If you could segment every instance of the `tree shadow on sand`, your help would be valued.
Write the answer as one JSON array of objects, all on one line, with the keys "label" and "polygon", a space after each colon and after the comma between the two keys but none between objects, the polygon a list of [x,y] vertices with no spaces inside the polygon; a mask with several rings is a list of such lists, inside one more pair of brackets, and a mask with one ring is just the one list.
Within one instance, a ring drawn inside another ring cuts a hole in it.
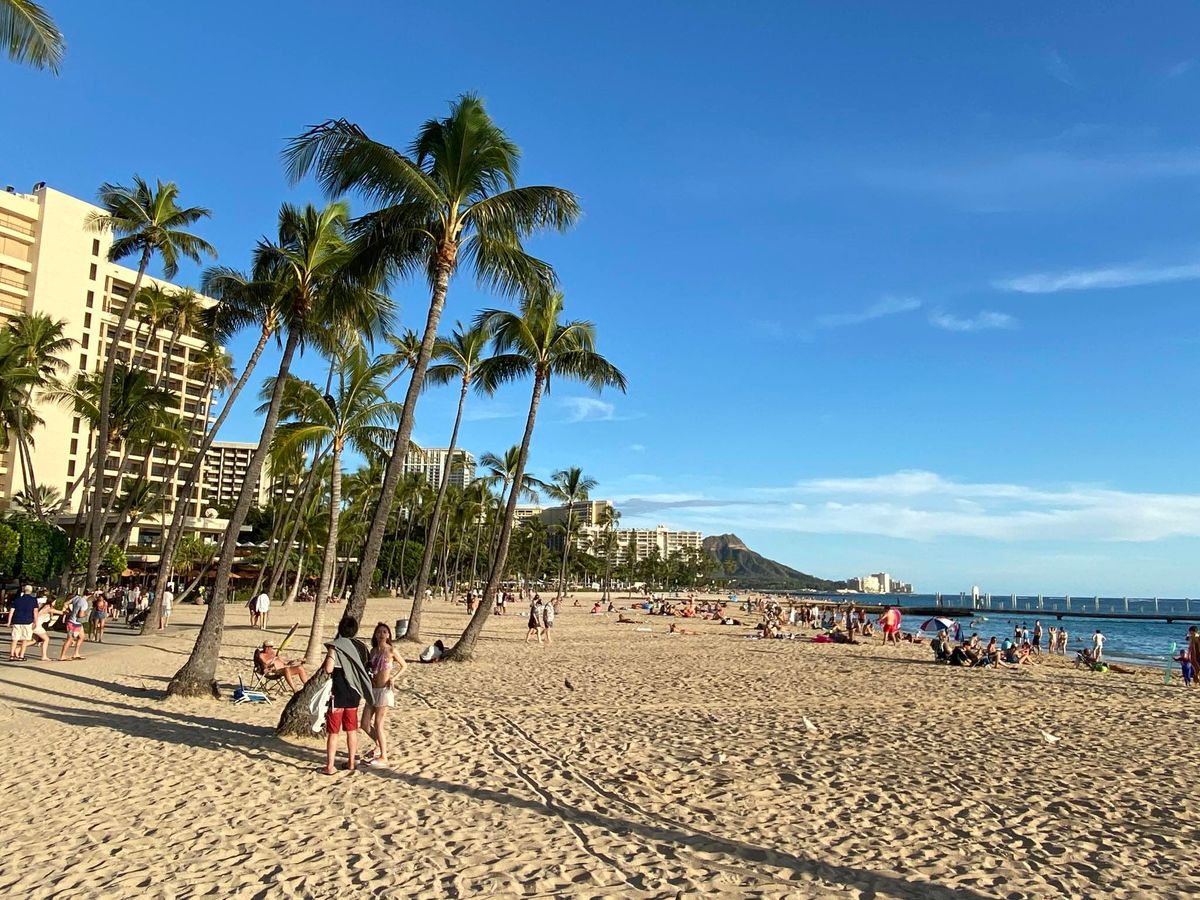
[{"label": "tree shadow on sand", "polygon": [[[941,900],[986,900],[987,895],[960,886],[952,888],[882,872],[838,864],[656,821],[647,823],[592,810],[576,809],[552,801],[386,769],[371,769],[370,773],[437,796],[464,795],[480,802],[524,810],[559,821],[568,828],[591,828],[622,837],[689,848],[703,853],[718,854],[753,867],[760,866],[789,871],[798,888],[817,886],[801,879],[819,879],[827,883],[861,886],[863,898],[880,894]],[[257,763],[315,769],[320,752],[275,738],[271,725],[257,726],[161,707],[79,697],[58,691],[41,692],[101,707],[97,709],[39,706],[23,701],[12,705],[30,714],[76,727],[104,728],[169,744],[231,751]],[[94,683],[127,695],[126,687],[61,672],[63,678]],[[778,880],[778,875],[762,872],[765,879]],[[146,693],[133,689],[138,699],[146,700]],[[655,819],[654,813],[646,812],[645,817]]]}]

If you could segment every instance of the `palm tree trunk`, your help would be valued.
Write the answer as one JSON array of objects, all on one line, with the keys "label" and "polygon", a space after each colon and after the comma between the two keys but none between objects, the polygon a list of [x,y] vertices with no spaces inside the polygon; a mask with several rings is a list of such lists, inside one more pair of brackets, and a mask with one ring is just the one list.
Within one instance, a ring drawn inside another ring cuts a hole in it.
[{"label": "palm tree trunk", "polygon": [[568,496],[568,513],[564,538],[564,543],[557,596],[558,601],[565,598],[565,585],[567,568],[571,542],[571,534],[573,521],[573,501]]},{"label": "palm tree trunk", "polygon": [[323,646],[323,625],[336,565],[341,499],[341,461],[342,449],[340,440],[335,438],[332,450],[331,465],[329,529],[322,565],[321,575],[314,605],[312,624],[304,660],[310,668],[316,666],[319,654]]},{"label": "palm tree trunk", "polygon": [[[314,452],[313,462],[305,476],[301,495],[298,503],[294,504],[296,514],[288,534],[284,550],[285,569],[287,559],[291,552],[304,517],[304,511],[308,506],[316,480],[317,467],[323,453]],[[273,571],[271,581],[268,588],[268,593],[273,596],[278,589],[281,582],[280,577]]]},{"label": "palm tree trunk", "polygon": [[194,647],[188,660],[168,684],[167,695],[200,695],[208,693],[218,696],[215,676],[222,636],[226,601],[240,531],[254,498],[255,489],[277,424],[287,375],[299,342],[299,330],[291,329],[286,342],[257,448],[252,456],[222,543],[217,573],[209,605]]},{"label": "palm tree trunk", "polygon": [[452,465],[469,385],[468,379],[463,378],[458,405],[446,458],[431,517],[431,538],[427,538],[415,587],[409,619],[409,623],[405,638],[415,642],[420,640],[421,616],[425,589],[427,585],[433,557],[433,544],[441,524],[441,514],[449,483]]},{"label": "palm tree trunk", "polygon": [[[90,586],[96,583],[100,561],[100,543],[104,522],[102,514],[105,505],[102,498],[104,491],[104,472],[107,466],[107,449],[110,437],[109,421],[111,414],[112,386],[120,344],[152,254],[152,245],[147,244],[143,250],[132,289],[121,309],[113,338],[108,342],[107,351],[102,377],[101,392],[96,429],[96,446],[103,449],[97,458],[91,507],[91,518],[88,530],[90,541],[86,584]],[[136,347],[131,347],[131,368]],[[103,310],[99,318],[103,328]]]},{"label": "palm tree trunk", "polygon": [[[472,554],[471,571],[471,587],[474,588],[477,572],[477,563],[480,544],[480,540],[483,528],[483,521],[477,521],[474,545]],[[479,515],[482,517],[484,513],[481,508]]]},{"label": "palm tree trunk", "polygon": [[140,633],[145,634],[156,627],[161,609],[161,598],[166,586],[172,562],[184,529],[184,521],[192,501],[192,494],[203,467],[204,457],[215,439],[238,397],[245,386],[274,330],[269,325],[265,325],[241,375],[226,399],[225,404],[217,419],[204,436],[195,454],[183,485],[177,495],[171,521],[162,545],[158,570],[155,581],[154,599]]},{"label": "palm tree trunk", "polygon": [[[493,562],[483,597],[480,603],[459,640],[447,656],[450,660],[465,661],[471,658],[480,633],[491,615],[496,593],[501,581],[507,558],[520,491],[514,487],[509,496],[501,529],[497,555]],[[535,374],[531,402],[518,458],[518,464],[513,480],[515,487],[522,483],[543,386],[544,374],[539,370]]]},{"label": "palm tree trunk", "polygon": [[409,447],[417,402],[423,387],[426,372],[431,356],[446,298],[450,276],[453,270],[458,248],[456,243],[449,243],[439,249],[434,282],[426,325],[417,359],[414,364],[391,454],[385,473],[381,492],[360,558],[360,567],[346,612],[348,616],[361,620],[378,560],[397,485],[401,476],[404,457]]},{"label": "palm tree trunk", "polygon": [[406,517],[406,521],[404,535],[401,547],[401,567],[400,571],[401,593],[406,593],[408,586],[405,571],[405,566],[407,558],[407,547],[411,534],[411,528],[414,516],[414,513],[411,502]]}]

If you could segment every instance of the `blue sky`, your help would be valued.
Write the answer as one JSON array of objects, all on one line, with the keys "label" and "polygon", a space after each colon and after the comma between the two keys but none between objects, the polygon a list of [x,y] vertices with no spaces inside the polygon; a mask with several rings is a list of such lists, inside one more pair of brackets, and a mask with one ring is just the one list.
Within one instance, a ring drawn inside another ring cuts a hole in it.
[{"label": "blue sky", "polygon": [[[1200,497],[1196,462],[1200,275],[1200,11],[1192,4],[1055,4],[605,3],[350,3],[231,4],[47,3],[70,41],[62,77],[0,65],[6,120],[23,126],[3,141],[2,177],[22,189],[40,180],[81,197],[134,173],[178,181],[186,200],[215,210],[203,229],[227,265],[244,266],[255,238],[271,230],[279,203],[317,198],[313,185],[288,186],[278,159],[284,140],[325,117],[347,116],[377,138],[399,146],[460,91],[475,90],[525,152],[522,181],[567,186],[581,195],[586,217],[574,232],[533,243],[559,271],[572,315],[597,321],[601,349],[629,375],[630,393],[592,398],[562,383],[543,409],[531,465],[536,473],[580,464],[626,512],[625,522],[735,532],[762,553],[827,578],[885,570],[923,590],[1196,595]],[[463,443],[477,454],[518,440],[527,393],[524,386],[470,407]],[[417,440],[444,446],[455,397],[431,391],[418,409]],[[453,284],[445,325],[503,299],[480,296],[465,278]],[[394,293],[412,326],[423,316],[425,288],[406,284]],[[252,440],[258,428],[248,402],[225,436]]]}]

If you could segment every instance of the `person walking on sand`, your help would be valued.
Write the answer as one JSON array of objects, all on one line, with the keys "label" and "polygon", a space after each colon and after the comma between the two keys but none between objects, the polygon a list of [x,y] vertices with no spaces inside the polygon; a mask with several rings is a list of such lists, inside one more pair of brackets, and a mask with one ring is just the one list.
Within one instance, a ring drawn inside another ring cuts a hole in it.
[{"label": "person walking on sand", "polygon": [[1041,621],[1036,619],[1031,643],[1032,651],[1035,655],[1041,655],[1041,645],[1043,633],[1043,629]]},{"label": "person walking on sand", "polygon": [[556,608],[554,604],[548,603],[543,605],[542,616],[542,629],[546,644],[551,643],[551,630],[553,626],[556,614]]},{"label": "person walking on sand", "polygon": [[892,606],[886,609],[879,621],[883,634],[885,646],[890,643],[900,644],[901,613],[897,607]]},{"label": "person walking on sand", "polygon": [[163,630],[167,627],[172,611],[172,607],[174,595],[169,585],[163,592],[162,602],[160,609],[160,617],[158,630]]},{"label": "person walking on sand", "polygon": [[525,640],[526,644],[531,637],[536,637],[540,645],[542,643],[543,617],[543,603],[539,595],[535,592],[531,601],[527,625],[528,630]]},{"label": "person walking on sand", "polygon": [[391,627],[380,621],[372,634],[372,649],[367,663],[372,682],[372,693],[366,711],[364,729],[377,745],[367,764],[384,767],[390,764],[387,754],[386,717],[387,710],[395,706],[394,680],[406,670],[406,663],[393,646]]},{"label": "person walking on sand", "polygon": [[1106,638],[1104,634],[1097,628],[1092,636],[1093,648],[1093,657],[1094,661],[1098,662],[1102,659],[1103,653],[1103,649]]},{"label": "person walking on sand", "polygon": [[1059,628],[1058,641],[1058,648],[1060,655],[1065,656],[1067,652],[1068,632],[1065,626]]},{"label": "person walking on sand", "polygon": [[89,603],[86,596],[83,592],[78,592],[69,602],[63,612],[67,636],[60,651],[59,662],[68,659],[68,653],[73,650],[72,660],[85,658],[80,653],[84,637],[83,626],[89,607]]},{"label": "person walking on sand", "polygon": [[90,616],[91,631],[90,638],[91,642],[103,642],[103,636],[108,616],[109,601],[104,593],[97,593]]},{"label": "person walking on sand", "polygon": [[26,584],[21,594],[9,602],[7,624],[11,629],[10,660],[24,660],[26,648],[32,642],[38,604],[31,585]]},{"label": "person walking on sand", "polygon": [[336,640],[326,644],[327,653],[322,670],[331,677],[331,696],[325,722],[327,734],[325,775],[334,775],[338,735],[344,730],[346,734],[349,772],[356,770],[359,725],[358,708],[364,697],[372,697],[372,683],[366,667],[366,656],[362,647],[354,640],[358,630],[358,621],[347,615],[339,622]]}]

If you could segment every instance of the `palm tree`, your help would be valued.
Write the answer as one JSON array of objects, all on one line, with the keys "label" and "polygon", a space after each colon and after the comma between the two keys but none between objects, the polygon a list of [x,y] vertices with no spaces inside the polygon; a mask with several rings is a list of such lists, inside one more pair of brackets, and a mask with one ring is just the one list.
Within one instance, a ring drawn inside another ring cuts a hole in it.
[{"label": "palm tree", "polygon": [[[99,202],[104,211],[92,214],[88,220],[89,227],[96,231],[112,232],[115,236],[108,257],[115,261],[137,254],[139,262],[134,283],[119,313],[115,331],[108,342],[102,378],[96,438],[96,447],[107,447],[114,371],[120,354],[119,345],[125,337],[128,320],[138,297],[146,270],[155,252],[160,256],[164,277],[169,280],[176,276],[181,256],[199,263],[202,255],[216,256],[216,252],[210,244],[184,229],[211,215],[209,210],[199,207],[180,208],[177,203],[179,192],[175,183],[158,181],[155,189],[135,174],[132,187],[106,183],[99,189]],[[89,528],[90,545],[86,583],[93,584],[99,569],[100,539],[104,524],[100,514],[105,505],[102,498],[107,457],[103,452],[96,454]],[[131,364],[138,354],[136,346],[130,356]]]},{"label": "palm tree", "polygon": [[[520,460],[520,445],[513,445],[506,450],[501,457],[487,451],[481,455],[478,463],[490,473],[485,477],[490,485],[500,484],[501,488],[498,501],[502,510],[506,504],[508,493],[514,481]],[[542,482],[530,474],[523,474],[517,501],[525,500],[531,502],[537,502]],[[489,552],[493,554],[499,534],[499,529],[503,516],[498,515],[495,520],[492,533],[489,537]]]},{"label": "palm tree", "polygon": [[[19,379],[24,389],[20,402],[28,409],[32,408],[34,390],[56,384],[58,374],[67,368],[67,363],[59,356],[72,348],[75,342],[63,334],[67,324],[65,320],[56,320],[43,313],[17,315],[8,322],[9,351],[13,354],[12,362],[25,369],[30,377]],[[32,438],[25,428],[26,415],[14,416],[14,425],[17,432],[17,452],[21,465],[26,499],[32,503],[31,511],[36,519],[44,519],[34,469],[32,450]]]},{"label": "palm tree", "polygon": [[49,14],[32,0],[0,0],[0,43],[11,60],[58,74],[66,47],[64,37]]},{"label": "palm tree", "polygon": [[608,505],[601,514],[600,524],[603,530],[600,546],[604,554],[605,567],[603,597],[605,601],[609,600],[611,575],[613,557],[619,545],[616,529],[621,517],[620,513],[612,507]]},{"label": "palm tree", "polygon": [[[626,377],[595,349],[595,325],[586,321],[560,322],[563,305],[562,293],[546,291],[528,295],[522,300],[519,311],[486,310],[478,317],[491,326],[496,353],[489,365],[489,381],[494,386],[530,375],[533,379],[532,395],[513,483],[521,485],[542,393],[549,392],[553,379],[560,378],[579,381],[598,392],[608,385],[625,391]],[[496,553],[482,600],[449,657],[461,661],[470,657],[482,629],[491,613],[495,595],[504,574],[519,492],[513,489],[509,495]]]},{"label": "palm tree", "polygon": [[134,313],[138,323],[134,336],[134,359],[139,359],[140,353],[143,343],[143,335],[146,335],[146,342],[156,339],[158,330],[166,326],[173,314],[174,291],[168,287],[155,282],[142,287],[137,296]]},{"label": "palm tree", "polygon": [[223,628],[225,607],[240,531],[251,506],[264,461],[273,440],[293,359],[315,325],[339,321],[348,332],[372,333],[387,323],[391,302],[374,291],[373,286],[347,275],[355,254],[346,234],[350,210],[340,201],[319,209],[310,205],[301,209],[285,203],[280,209],[277,242],[261,240],[254,254],[254,281],[267,285],[282,327],[287,333],[257,447],[252,455],[222,542],[210,603],[189,659],[168,684],[167,695],[198,695],[216,691],[215,674]]},{"label": "palm tree", "polygon": [[435,542],[439,531],[446,492],[449,485],[458,437],[467,395],[473,384],[484,394],[492,393],[485,380],[475,382],[476,374],[486,366],[484,355],[491,337],[486,325],[478,323],[471,327],[464,327],[460,321],[449,338],[439,338],[435,343],[433,357],[442,361],[427,369],[426,384],[443,385],[458,381],[460,385],[459,399],[445,462],[432,512],[420,569],[417,577],[406,637],[413,641],[419,641],[422,608],[432,562]]},{"label": "palm tree", "polygon": [[578,466],[553,472],[550,482],[544,484],[543,489],[547,496],[565,506],[567,511],[563,541],[563,549],[557,594],[555,602],[561,601],[565,596],[565,587],[568,563],[573,534],[574,505],[586,501],[590,492],[597,484],[596,479],[584,475]]},{"label": "palm tree", "polygon": [[347,613],[361,619],[411,436],[416,405],[432,353],[451,278],[464,263],[480,284],[513,296],[556,281],[550,266],[524,253],[521,240],[544,229],[567,230],[579,216],[577,198],[567,190],[549,186],[516,186],[520,150],[489,117],[480,98],[466,93],[452,103],[448,117],[426,121],[406,154],[370,138],[360,127],[345,120],[330,120],[293,139],[284,155],[294,181],[313,171],[326,191],[334,197],[354,190],[380,207],[357,220],[355,230],[364,251],[363,261],[377,271],[403,276],[425,273],[430,289],[430,302],[418,357],[415,362],[377,508],[371,522]]},{"label": "palm tree", "polygon": [[284,452],[294,447],[314,451],[328,443],[331,463],[329,521],[328,532],[306,656],[309,666],[315,666],[322,646],[324,613],[331,591],[336,566],[340,516],[342,512],[342,460],[347,447],[367,456],[387,439],[400,412],[400,405],[387,399],[383,388],[393,366],[386,357],[371,361],[363,347],[355,347],[337,359],[335,394],[323,394],[314,384],[292,377],[285,388],[283,415],[291,420],[279,426],[275,436],[275,446]]},{"label": "palm tree", "polygon": [[[164,537],[154,591],[154,598],[142,629],[143,634],[157,627],[162,597],[170,575],[171,564],[183,532],[184,525],[202,469],[204,458],[249,379],[270,339],[277,331],[279,320],[276,285],[269,280],[257,281],[234,269],[214,266],[202,273],[201,291],[219,302],[207,311],[208,346],[217,347],[249,324],[259,326],[258,339],[236,383],[230,391],[218,417],[207,430],[194,454],[173,508],[171,520]],[[212,395],[210,390],[205,419],[212,406]],[[213,387],[219,389],[220,384],[214,380]]]},{"label": "palm tree", "polygon": [[12,505],[31,518],[46,522],[52,522],[69,508],[58,487],[42,484],[31,490],[26,487],[12,496]]}]

